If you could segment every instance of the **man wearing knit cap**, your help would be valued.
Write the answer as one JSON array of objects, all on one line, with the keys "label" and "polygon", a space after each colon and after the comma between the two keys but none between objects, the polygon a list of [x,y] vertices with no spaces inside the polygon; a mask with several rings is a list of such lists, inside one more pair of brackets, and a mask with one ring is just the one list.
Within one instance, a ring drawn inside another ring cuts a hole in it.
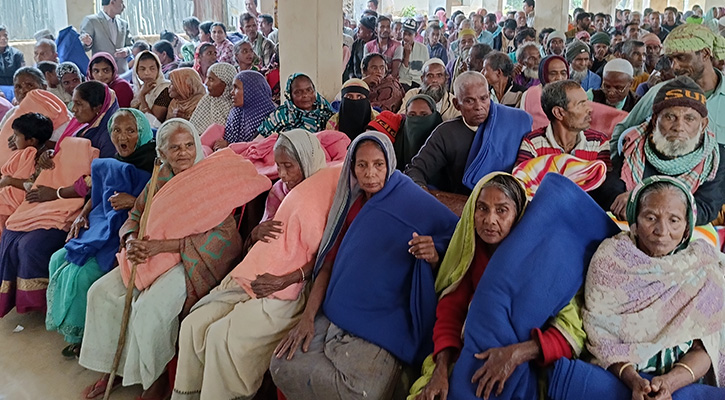
[{"label": "man wearing knit cap", "polygon": [[590,70],[595,73],[606,64],[608,60],[609,50],[611,42],[608,34],[604,32],[598,32],[591,36],[590,43],[593,52],[592,57],[592,63],[590,67]]},{"label": "man wearing knit cap", "polygon": [[425,94],[433,98],[436,103],[436,107],[444,122],[460,116],[460,112],[455,108],[452,95],[447,88],[448,73],[441,59],[433,58],[426,62],[423,66],[421,79],[422,83],[420,88],[414,88],[407,91],[404,98],[399,112],[406,115],[407,111],[406,106],[409,100],[416,95],[421,94]]},{"label": "man wearing knit cap", "polygon": [[429,61],[429,52],[425,45],[416,41],[415,36],[417,33],[417,23],[412,19],[408,19],[403,22],[403,57],[399,72],[399,81],[404,88],[409,89],[415,87],[419,87],[421,83],[422,68],[425,62]]},{"label": "man wearing knit cap", "polygon": [[629,192],[646,178],[655,175],[667,175],[678,179],[686,185],[694,196],[697,210],[696,225],[703,225],[713,221],[717,216],[725,200],[721,189],[725,183],[725,146],[718,144],[714,133],[709,129],[713,123],[708,118],[705,92],[689,77],[682,76],[659,85],[649,92],[655,92],[652,119],[626,132],[612,161],[612,169],[603,185],[591,194],[604,210],[611,211],[620,219],[624,219]]},{"label": "man wearing knit cap", "polygon": [[655,67],[661,56],[662,44],[660,40],[654,33],[649,33],[641,37],[641,41],[645,44],[645,60],[644,65],[645,69],[648,73],[652,73],[654,71]]},{"label": "man wearing knit cap", "polygon": [[636,95],[631,90],[631,84],[633,80],[633,69],[631,65],[627,60],[621,59],[613,59],[604,66],[603,78],[601,88],[602,89],[590,90],[587,93],[589,100],[625,111],[629,112],[636,105],[637,99]]},{"label": "man wearing knit cap", "polygon": [[[684,24],[673,29],[667,37],[664,43],[664,54],[671,59],[674,72],[679,76],[686,75],[693,79],[705,94],[707,108],[710,115],[709,129],[715,133],[719,143],[725,144],[725,87],[725,80],[722,72],[713,67],[714,60],[720,60],[725,59],[725,38],[715,34],[708,28],[700,25]],[[610,145],[613,151],[617,149],[618,140],[624,131],[645,121],[652,113],[652,108],[655,102],[655,97],[659,90],[667,82],[663,82],[653,87],[640,99],[638,103],[625,119],[615,127]]]},{"label": "man wearing knit cap", "polygon": [[590,52],[589,46],[586,43],[576,40],[566,47],[566,58],[570,66],[570,79],[580,83],[585,92],[591,89],[599,89],[601,85],[601,78],[593,72],[589,70]]},{"label": "man wearing knit cap", "polygon": [[566,36],[560,31],[555,30],[549,34],[546,40],[546,51],[547,55],[557,55],[564,56]]}]

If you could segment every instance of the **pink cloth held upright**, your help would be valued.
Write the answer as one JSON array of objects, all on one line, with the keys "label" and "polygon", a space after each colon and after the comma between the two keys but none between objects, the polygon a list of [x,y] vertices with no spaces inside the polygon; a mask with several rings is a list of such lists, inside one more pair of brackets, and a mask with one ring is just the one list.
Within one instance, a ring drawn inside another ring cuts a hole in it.
[{"label": "pink cloth held upright", "polygon": [[[223,149],[174,177],[155,194],[149,214],[146,235],[152,240],[181,239],[189,236],[206,232],[222,223],[235,208],[245,204],[271,188],[271,182],[267,177],[260,175],[251,163],[227,149]],[[157,278],[182,261],[179,253],[162,253],[152,257],[145,263],[138,266],[135,285],[139,290],[147,289]],[[117,255],[124,284],[128,285],[130,277],[131,265],[126,256],[126,250],[122,249]],[[200,202],[200,193],[206,200]]]},{"label": "pink cloth held upright", "polygon": [[[0,169],[0,175],[24,180],[29,178],[35,172],[35,168],[37,149],[33,147],[29,147],[20,151],[13,152],[10,159]],[[9,217],[20,205],[24,201],[26,193],[24,190],[10,186],[0,188],[0,218],[5,217]],[[0,223],[0,232],[5,224]]]},{"label": "pink cloth held upright", "polygon": [[[281,276],[297,270],[315,259],[320,244],[332,203],[342,166],[324,168],[303,181],[286,195],[275,215],[274,219],[285,223],[281,228],[285,231],[278,238],[267,243],[259,241],[253,246],[240,264],[230,274],[237,282],[252,298],[257,298],[251,288],[251,283],[259,275],[266,273]],[[295,300],[305,284],[297,283],[271,295],[267,298],[286,300]]]}]

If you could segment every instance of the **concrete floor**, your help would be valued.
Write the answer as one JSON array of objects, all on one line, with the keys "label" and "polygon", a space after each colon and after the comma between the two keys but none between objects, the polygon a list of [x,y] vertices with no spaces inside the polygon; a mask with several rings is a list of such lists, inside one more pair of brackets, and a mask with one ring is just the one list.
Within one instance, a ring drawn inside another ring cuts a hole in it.
[{"label": "concrete floor", "polygon": [[[84,369],[74,360],[67,360],[61,355],[61,351],[66,345],[60,333],[46,331],[44,323],[45,314],[33,313],[20,315],[13,312],[0,320],[0,400],[38,400],[42,399],[61,400],[79,400],[83,389],[100,377],[98,373]],[[142,391],[140,386],[118,389],[112,393],[111,400],[134,400]],[[17,333],[12,332],[20,324],[25,330]]]}]

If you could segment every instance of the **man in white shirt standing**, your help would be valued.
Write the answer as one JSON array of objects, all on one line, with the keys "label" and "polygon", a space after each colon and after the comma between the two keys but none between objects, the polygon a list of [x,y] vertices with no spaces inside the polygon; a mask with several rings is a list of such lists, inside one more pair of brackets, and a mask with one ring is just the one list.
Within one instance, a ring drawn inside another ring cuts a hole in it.
[{"label": "man in white shirt standing", "polygon": [[429,53],[427,47],[421,43],[414,40],[417,32],[417,24],[414,19],[410,18],[403,22],[403,59],[399,71],[399,80],[401,84],[407,90],[416,87],[420,87],[423,66],[429,59]]},{"label": "man in white shirt standing", "polygon": [[90,50],[94,54],[100,52],[105,52],[114,55],[118,68],[118,73],[121,74],[128,70],[128,65],[126,59],[131,53],[131,47],[133,44],[129,30],[128,22],[118,17],[125,9],[124,0],[102,0],[102,10],[97,14],[85,16],[81,24],[81,32],[80,39],[86,51]]}]

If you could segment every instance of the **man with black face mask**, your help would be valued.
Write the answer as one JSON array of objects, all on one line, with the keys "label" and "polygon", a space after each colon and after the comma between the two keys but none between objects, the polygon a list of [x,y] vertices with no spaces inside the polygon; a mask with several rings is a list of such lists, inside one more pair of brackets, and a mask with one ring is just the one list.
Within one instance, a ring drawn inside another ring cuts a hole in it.
[{"label": "man with black face mask", "polygon": [[365,131],[367,126],[372,119],[376,117],[378,113],[372,109],[369,99],[369,87],[363,80],[355,78],[347,81],[343,86],[341,90],[341,100],[339,112],[335,114],[328,120],[326,128],[329,130],[337,130],[343,132],[352,140]]}]

